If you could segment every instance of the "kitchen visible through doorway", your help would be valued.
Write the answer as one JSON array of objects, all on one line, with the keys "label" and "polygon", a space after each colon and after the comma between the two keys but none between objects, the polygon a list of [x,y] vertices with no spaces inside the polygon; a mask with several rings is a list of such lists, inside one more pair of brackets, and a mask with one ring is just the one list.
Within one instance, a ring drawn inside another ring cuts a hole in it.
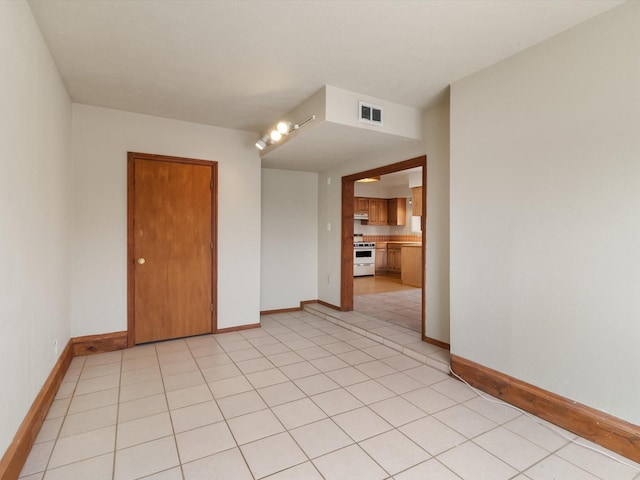
[{"label": "kitchen visible through doorway", "polygon": [[[425,337],[424,300],[425,213],[422,209],[426,190],[421,187],[426,184],[426,157],[420,157],[343,177],[342,261],[344,266],[349,262],[355,266],[349,269],[342,267],[341,310],[355,313],[389,325],[388,330],[409,329]],[[359,243],[370,243],[376,250],[373,272],[364,272],[361,267],[355,268],[360,262],[355,257]],[[371,184],[355,184],[357,179],[379,174],[382,181]],[[412,215],[415,210],[419,222],[412,222]],[[413,227],[416,223],[421,227],[418,231]],[[390,180],[385,186],[385,177]],[[349,238],[354,240],[347,246]],[[388,215],[381,216],[380,211]],[[368,213],[366,205],[369,201]]]}]

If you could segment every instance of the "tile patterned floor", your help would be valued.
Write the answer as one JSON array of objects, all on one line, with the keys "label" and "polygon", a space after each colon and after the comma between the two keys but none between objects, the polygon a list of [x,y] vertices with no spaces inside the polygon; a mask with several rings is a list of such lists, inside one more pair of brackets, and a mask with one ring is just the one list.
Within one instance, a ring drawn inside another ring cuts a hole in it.
[{"label": "tile patterned floor", "polygon": [[261,329],[151,344],[124,351],[74,358],[20,477],[26,480],[123,480],[270,479],[339,480],[414,479],[517,480],[574,479],[640,480],[640,472],[571,443],[510,408],[486,401],[446,373],[379,343],[349,327],[318,317],[318,311],[263,316]]},{"label": "tile patterned floor", "polygon": [[422,363],[440,370],[448,374],[450,360],[448,351],[439,347],[421,341],[421,333],[379,319],[367,314],[355,311],[349,312],[340,312],[334,309],[318,304],[310,304],[305,306],[305,311],[365,337],[360,340],[361,344],[371,340],[390,348]]},{"label": "tile patterned floor", "polygon": [[400,291],[380,293],[373,293],[354,296],[354,311],[367,315],[375,319],[385,321],[414,331],[421,332],[422,310],[421,289],[409,289]]}]

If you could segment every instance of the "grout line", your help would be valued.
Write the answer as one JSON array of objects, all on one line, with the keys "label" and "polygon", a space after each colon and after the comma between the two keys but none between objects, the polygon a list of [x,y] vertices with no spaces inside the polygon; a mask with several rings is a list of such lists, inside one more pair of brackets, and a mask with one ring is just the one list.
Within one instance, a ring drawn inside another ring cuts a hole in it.
[{"label": "grout line", "polygon": [[[366,440],[377,437],[391,431],[395,430],[412,442],[417,444],[400,430],[402,426],[418,420],[413,420],[401,425],[396,426],[385,419],[382,415],[377,413],[371,406],[392,398],[401,398],[415,406],[419,410],[425,414],[420,419],[432,417],[432,414],[426,411],[404,398],[404,394],[424,388],[432,388],[441,383],[453,381],[449,378],[442,379],[429,384],[425,384],[416,377],[409,375],[419,386],[401,394],[385,386],[380,380],[385,377],[400,374],[407,376],[406,372],[415,368],[423,368],[420,366],[405,368],[401,370],[392,365],[398,365],[398,363],[386,364],[385,359],[390,357],[379,358],[372,355],[368,355],[373,359],[358,363],[345,362],[348,366],[326,371],[320,371],[319,374],[331,379],[327,374],[345,368],[350,368],[362,373],[367,379],[343,386],[339,384],[334,388],[311,395],[309,395],[297,385],[297,381],[317,374],[308,375],[294,379],[285,374],[281,369],[291,365],[295,365],[305,363],[313,365],[312,360],[320,360],[324,358],[337,358],[343,360],[339,355],[346,355],[353,352],[361,352],[367,354],[366,349],[373,348],[377,348],[385,343],[380,344],[374,347],[357,347],[348,342],[360,340],[360,338],[344,339],[344,332],[340,326],[339,331],[335,329],[339,323],[328,318],[324,318],[306,311],[297,315],[280,314],[267,316],[269,320],[264,322],[262,331],[266,334],[259,337],[244,337],[244,335],[229,337],[219,337],[226,339],[222,343],[217,340],[215,335],[210,336],[216,344],[225,352],[223,354],[217,351],[212,355],[206,355],[196,358],[192,352],[196,349],[204,347],[198,344],[193,346],[188,340],[184,341],[186,348],[189,352],[197,370],[204,380],[207,388],[211,395],[214,403],[218,408],[222,415],[222,419],[232,436],[236,445],[226,450],[211,455],[216,455],[228,451],[234,448],[238,449],[244,461],[245,466],[253,478],[255,477],[233,432],[228,423],[228,420],[220,408],[217,399],[213,393],[211,385],[204,376],[203,369],[198,361],[201,358],[223,355],[230,360],[230,364],[239,370],[239,375],[246,379],[253,388],[249,391],[254,391],[266,406],[257,411],[269,410],[284,430],[280,432],[245,443],[244,446],[282,433],[286,433],[300,449],[307,460],[287,467],[276,472],[269,473],[271,475],[285,471],[300,465],[309,461],[316,471],[319,471],[307,453],[300,445],[296,439],[291,433],[292,430],[317,423],[328,419],[351,440],[350,444],[322,454],[314,458],[320,458],[333,453],[339,450],[355,445],[369,457],[373,462],[381,467],[389,475],[386,469],[375,460],[360,444]],[[279,385],[286,382],[292,384],[305,395],[300,399],[291,400],[277,405],[278,407],[299,400],[308,399],[327,416],[324,418],[290,429],[286,428],[280,419],[273,410],[274,406],[269,405],[259,390]],[[360,441],[356,441],[343,429],[336,423],[333,417],[359,409],[360,408],[365,408],[376,416],[380,418],[385,422],[391,425],[391,430],[374,435]],[[257,388],[248,380],[247,375],[262,372],[266,370],[260,370],[246,374],[236,366],[240,363],[263,358],[273,365],[267,369],[275,368],[285,376],[287,380],[275,384]],[[336,390],[343,390],[358,400],[362,405],[333,416],[329,416],[313,399],[313,397]],[[392,397],[382,399],[368,404],[352,393],[348,388],[362,383],[372,381],[393,393]],[[301,332],[295,328],[299,326],[306,326],[302,331],[313,328],[323,333],[314,337],[308,337],[302,336],[306,340],[315,345],[314,346],[302,348],[293,348],[288,345],[294,342],[300,341],[297,339],[289,340],[285,343],[279,340],[278,335],[287,335],[295,331]],[[242,340],[246,341],[249,345],[247,349],[251,348],[257,350],[261,356],[253,359],[234,361],[229,354],[235,351],[241,351],[235,349],[229,352],[224,349],[224,345],[228,345]],[[164,384],[165,376],[160,365],[160,354],[154,345],[156,363],[158,367],[163,387],[163,394],[173,433],[176,451],[178,457],[179,465],[182,477],[184,478],[183,462],[181,460],[180,454],[177,443],[177,436],[168,402],[167,392]],[[389,374],[374,378],[357,367],[369,362],[380,362],[392,369],[395,372]],[[266,355],[256,346],[250,341],[253,339],[261,338],[269,336],[277,343],[271,343],[264,345],[260,345],[260,347],[268,347],[271,345],[282,345],[288,349],[283,352]],[[122,355],[120,361],[120,377],[118,385],[118,402],[116,416],[116,433],[114,443],[114,460],[112,478],[115,478],[115,464],[117,441],[117,436],[120,412],[120,400],[124,360]],[[299,356],[301,360],[296,359],[295,362],[277,366],[268,358],[280,355],[292,354]],[[503,427],[507,423],[519,417],[512,418],[506,422],[500,423],[488,417],[496,426],[471,438],[467,438],[463,435],[467,439],[462,443],[471,442],[486,451],[481,445],[475,444],[473,440],[490,431]],[[330,345],[340,342],[354,348],[350,350],[334,354],[322,346],[324,345]],[[302,356],[299,352],[309,349],[315,349],[318,348],[327,353],[326,356],[308,359]],[[79,375],[74,387],[57,436],[55,442],[59,439],[59,434],[66,420],[72,401],[76,397],[75,392],[81,375]],[[335,341],[321,344],[318,344],[312,339],[316,337],[332,337]],[[431,457],[424,461],[436,460],[443,466],[448,469],[448,467],[438,460],[436,455],[432,455],[419,445],[417,446]],[[463,401],[459,401],[452,397],[446,394],[434,389],[454,401],[456,405],[460,405],[470,408],[464,404],[469,400]],[[551,452],[544,447],[540,447],[550,453],[543,458],[550,458],[567,445],[566,444]],[[352,325],[347,322],[341,322],[350,325],[346,329],[356,333],[362,338],[370,338],[359,333],[354,330]],[[422,365],[426,365],[431,368],[438,368],[429,365],[428,361],[430,357],[424,354],[426,362],[420,362]],[[513,466],[505,460],[487,451],[491,455],[497,458],[502,462],[510,466]],[[289,318],[295,319],[288,324],[292,328],[286,327],[284,321]],[[183,350],[168,350],[165,354],[170,354]],[[325,325],[319,325],[318,322],[326,322],[328,328],[321,328]],[[421,462],[408,468],[403,471],[416,467],[424,462]],[[400,353],[405,355],[413,360],[420,361],[400,351]],[[470,409],[479,415],[486,417],[483,413]],[[171,376],[192,372],[190,371],[172,375],[166,375],[167,378]],[[49,461],[53,453],[55,447],[55,443],[51,451]],[[220,398],[227,398],[238,394],[233,394]],[[525,471],[533,467],[535,463],[525,469]],[[271,330],[276,330],[278,333],[271,333]],[[170,362],[165,365],[170,365],[177,362]],[[206,368],[215,368],[217,364]],[[187,408],[193,405],[188,405],[180,408]],[[452,407],[448,407],[437,411],[442,411]],[[448,451],[457,447],[453,445]],[[81,371],[86,367],[83,363]],[[191,430],[206,426],[202,425]],[[233,418],[238,418],[242,416],[241,414]],[[511,432],[521,437],[517,432]],[[157,439],[142,442],[147,443]],[[634,480],[639,480],[637,475]],[[399,352],[395,348],[393,352]],[[256,412],[250,412],[244,415],[250,414]],[[403,350],[407,347],[401,346]],[[200,458],[192,461],[202,460]],[[192,388],[188,386],[182,388]],[[203,402],[197,402],[195,405]],[[168,470],[176,467],[170,467]],[[149,475],[155,475],[157,472]],[[446,424],[449,428],[453,428]],[[439,455],[445,452],[440,452]],[[141,400],[137,398],[135,400]]]},{"label": "grout line", "polygon": [[[223,451],[231,450],[233,448],[237,448],[241,456],[250,475],[255,479],[255,477],[245,457],[244,453],[240,447],[234,435],[232,430],[229,425],[228,420],[224,414],[213,392],[209,383],[202,372],[200,365],[196,362],[198,370],[204,378],[207,388],[211,394],[213,402],[214,402],[221,414],[224,422],[236,445],[236,446]],[[228,357],[228,354],[222,345],[216,340],[215,335],[212,335],[213,340],[221,347]],[[180,468],[184,478],[183,464],[180,460]],[[234,366],[238,368],[234,361],[229,357],[232,361]],[[223,452],[218,452],[213,455],[216,455]],[[201,427],[195,427],[193,430]],[[246,377],[240,370],[242,375]],[[201,459],[197,459],[196,461]]]},{"label": "grout line", "polygon": [[[436,368],[444,372],[449,372],[449,364],[441,361],[433,357],[430,357],[428,353],[423,355],[426,357],[422,360],[422,353],[412,350],[408,347],[411,343],[407,344],[403,345],[396,343],[376,334],[371,331],[365,330],[367,338],[390,348],[402,354],[404,354],[433,368]],[[325,313],[321,312],[322,306],[305,305],[304,310],[319,318],[341,326],[356,333],[363,334],[358,330],[364,330],[357,326],[343,321],[338,318],[333,316],[329,313]],[[413,355],[405,352],[405,349],[413,353]],[[417,341],[412,343],[418,343],[420,340]],[[419,354],[420,358],[416,358]]]},{"label": "grout line", "polygon": [[121,354],[120,365],[120,374],[118,384],[118,390],[115,423],[115,429],[113,443],[113,450],[112,473],[112,480],[115,480],[116,468],[117,442],[119,426],[120,406],[121,405],[120,398],[122,382],[122,378],[123,370],[122,372],[124,358]]}]

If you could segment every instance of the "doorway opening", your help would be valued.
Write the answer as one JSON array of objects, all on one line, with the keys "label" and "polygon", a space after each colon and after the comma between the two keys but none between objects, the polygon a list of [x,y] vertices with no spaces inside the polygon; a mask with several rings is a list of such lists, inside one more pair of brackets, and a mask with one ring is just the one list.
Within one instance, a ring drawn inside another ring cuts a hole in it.
[{"label": "doorway opening", "polygon": [[[414,221],[416,232],[411,232],[410,228],[392,228],[405,235],[374,235],[382,230],[367,228],[369,236],[355,231],[358,219],[362,219],[364,214],[362,210],[365,199],[356,196],[356,181],[366,178],[375,178],[409,170],[418,172],[421,186],[426,186],[426,155],[401,162],[342,177],[341,310],[370,314],[391,324],[418,331],[422,340],[427,340],[425,333],[425,269],[426,247],[426,208],[422,208],[421,216],[408,217]],[[373,248],[377,258],[375,274],[359,275],[360,267],[354,265],[354,238],[366,244],[366,240],[381,239]],[[375,219],[368,217],[363,223],[367,225],[388,225],[395,222],[395,218],[391,219],[397,204],[383,203],[404,200],[397,198],[387,200],[376,198],[369,207],[371,215],[384,217]],[[426,205],[426,188],[420,188],[418,192],[419,198],[407,199],[408,203]],[[403,273],[401,255],[404,250],[405,269]],[[380,333],[392,330],[379,329]],[[392,212],[388,218],[386,212]]]}]

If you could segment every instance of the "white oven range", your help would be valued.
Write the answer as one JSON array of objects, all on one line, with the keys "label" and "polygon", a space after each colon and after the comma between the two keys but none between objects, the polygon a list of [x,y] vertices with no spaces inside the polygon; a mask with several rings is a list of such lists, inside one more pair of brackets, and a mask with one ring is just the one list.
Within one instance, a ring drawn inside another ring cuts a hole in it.
[{"label": "white oven range", "polygon": [[354,242],[354,277],[375,275],[375,242]]}]

